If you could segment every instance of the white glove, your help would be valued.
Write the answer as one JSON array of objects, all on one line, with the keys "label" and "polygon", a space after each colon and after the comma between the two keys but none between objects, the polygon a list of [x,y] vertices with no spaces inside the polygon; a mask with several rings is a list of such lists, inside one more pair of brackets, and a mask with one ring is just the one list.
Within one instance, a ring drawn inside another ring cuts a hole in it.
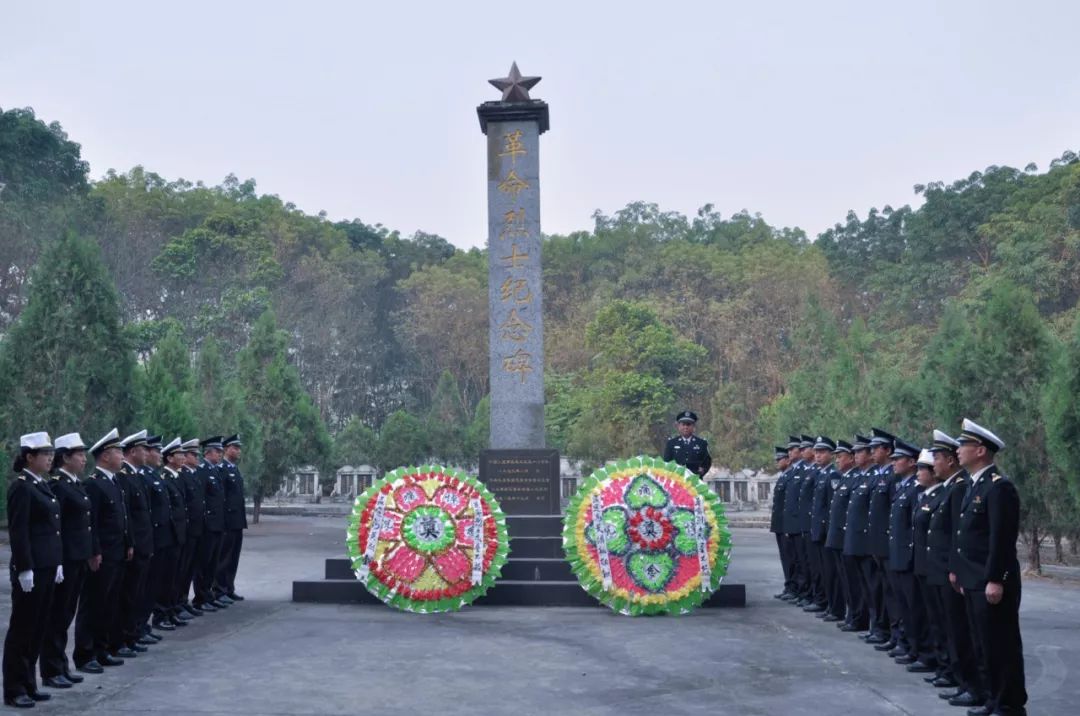
[{"label": "white glove", "polygon": [[27,571],[20,572],[17,577],[20,587],[25,592],[29,592],[33,590],[34,584],[34,576],[32,570],[25,570]]},{"label": "white glove", "polygon": [[61,584],[64,580],[64,576],[63,569],[62,565],[58,565],[55,580],[55,584]]}]

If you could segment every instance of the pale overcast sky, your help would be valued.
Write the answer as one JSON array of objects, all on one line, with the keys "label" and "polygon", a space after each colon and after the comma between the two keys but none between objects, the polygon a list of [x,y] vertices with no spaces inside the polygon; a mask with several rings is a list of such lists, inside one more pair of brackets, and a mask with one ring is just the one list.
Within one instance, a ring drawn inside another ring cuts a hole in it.
[{"label": "pale overcast sky", "polygon": [[81,146],[95,176],[140,164],[165,176],[215,184],[231,171],[311,213],[438,233],[462,248],[485,242],[485,146],[474,108],[498,94],[485,80],[504,75],[515,58],[524,74],[544,76],[532,95],[550,103],[552,129],[541,139],[542,222],[546,234],[590,228],[592,211],[612,212],[637,199],[690,214],[709,201],[726,215],[746,208],[776,225],[799,225],[813,235],[845,217],[848,210],[914,202],[913,184],[958,178],[993,164],[1046,165],[1065,149],[1080,149],[1080,1],[988,0],[681,2],[296,2],[193,0],[178,3],[0,0],[0,108],[31,106],[47,121],[58,120]]}]

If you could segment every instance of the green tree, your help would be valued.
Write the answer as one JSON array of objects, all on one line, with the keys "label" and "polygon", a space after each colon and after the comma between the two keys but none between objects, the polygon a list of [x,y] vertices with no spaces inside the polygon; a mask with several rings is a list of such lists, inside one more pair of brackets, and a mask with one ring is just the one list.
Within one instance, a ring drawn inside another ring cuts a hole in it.
[{"label": "green tree", "polygon": [[[113,428],[133,425],[138,403],[134,392],[135,360],[120,323],[117,295],[94,243],[70,233],[46,249],[34,271],[26,307],[0,344],[0,393],[4,405],[0,413],[0,433],[5,441],[31,430],[47,430],[55,434],[77,430],[90,440]],[[8,441],[9,454],[17,445]]]},{"label": "green tree", "polygon": [[1059,352],[1044,396],[1043,405],[1047,435],[1047,447],[1051,460],[1052,478],[1072,495],[1073,500],[1049,500],[1058,560],[1061,561],[1061,536],[1068,536],[1074,545],[1080,537],[1080,401],[1076,400],[1080,392],[1080,314],[1078,314],[1069,337]]},{"label": "green tree", "polygon": [[468,427],[457,382],[447,369],[440,377],[426,420],[426,432],[431,458],[448,465],[458,465],[466,456],[465,434]]},{"label": "green tree", "polygon": [[384,473],[397,467],[425,463],[430,455],[430,451],[422,420],[402,409],[391,414],[380,428],[375,450],[375,466]]},{"label": "green tree", "polygon": [[261,459],[256,467],[247,461],[248,473],[254,472],[253,488],[254,518],[258,522],[263,497],[276,491],[284,477],[300,465],[313,463],[324,470],[328,469],[332,449],[331,440],[311,399],[303,389],[297,370],[287,361],[287,336],[278,328],[274,314],[268,310],[255,323],[249,343],[239,355],[239,376],[245,392],[245,404],[256,420],[255,442],[261,447]]},{"label": "green tree", "polygon": [[190,352],[183,340],[181,330],[175,325],[157,345],[153,354],[146,363],[141,380],[142,388],[141,392],[142,406],[140,423],[151,427],[157,431],[163,431],[167,439],[178,434],[186,439],[197,436],[197,424],[193,405],[194,389],[191,368]]},{"label": "green tree", "polygon": [[359,416],[353,416],[338,433],[334,438],[333,455],[333,465],[339,468],[346,465],[356,466],[373,462],[376,443],[376,437],[374,431],[363,422]]}]

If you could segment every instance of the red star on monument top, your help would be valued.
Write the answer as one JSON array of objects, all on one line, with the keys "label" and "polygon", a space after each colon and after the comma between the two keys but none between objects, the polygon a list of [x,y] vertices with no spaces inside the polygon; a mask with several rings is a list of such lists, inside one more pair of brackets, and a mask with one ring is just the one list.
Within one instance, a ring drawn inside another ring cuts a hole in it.
[{"label": "red star on monument top", "polygon": [[531,101],[528,91],[540,81],[541,77],[535,76],[523,77],[514,61],[507,77],[489,80],[490,84],[502,91],[502,102],[524,102]]}]

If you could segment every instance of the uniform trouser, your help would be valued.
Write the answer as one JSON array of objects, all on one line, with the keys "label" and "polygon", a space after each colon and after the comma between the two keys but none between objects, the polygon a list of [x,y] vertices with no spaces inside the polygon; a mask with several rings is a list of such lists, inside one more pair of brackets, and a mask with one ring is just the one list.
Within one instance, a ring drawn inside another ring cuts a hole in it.
[{"label": "uniform trouser", "polygon": [[787,536],[781,533],[775,533],[775,536],[784,579],[784,584],[783,593],[794,593],[793,565],[788,545]]},{"label": "uniform trouser", "polygon": [[214,582],[219,562],[222,532],[205,531],[200,540],[196,559],[195,582],[195,605],[202,604],[214,599]]},{"label": "uniform trouser", "polygon": [[887,602],[886,608],[889,613],[890,632],[893,639],[905,650],[910,654],[917,656],[916,640],[909,636],[911,621],[911,597],[914,591],[913,574],[909,571],[901,572],[887,569],[887,578],[891,594],[891,603]]},{"label": "uniform trouser", "polygon": [[160,620],[171,615],[172,602],[175,594],[175,587],[174,583],[177,559],[177,548],[176,545],[162,548],[157,548],[151,561],[148,585],[144,599],[144,608],[141,623],[145,624],[152,615],[155,620]]},{"label": "uniform trouser", "polygon": [[860,629],[868,629],[869,619],[866,596],[868,589],[864,582],[860,567],[860,558],[846,554],[842,556],[844,564],[844,572],[848,587],[847,594],[849,595],[847,619],[848,623]]},{"label": "uniform trouser", "polygon": [[951,584],[936,586],[943,609],[946,641],[949,655],[951,674],[958,683],[961,690],[970,692],[977,697],[985,697],[985,688],[980,679],[979,672],[976,662],[964,595],[956,591]]},{"label": "uniform trouser", "polygon": [[808,571],[810,588],[808,597],[814,604],[824,606],[827,600],[825,594],[822,572],[822,546],[812,541],[808,532],[804,533],[802,538],[808,555]]},{"label": "uniform trouser", "polygon": [[115,640],[114,633],[117,627],[120,596],[126,562],[120,561],[103,561],[98,570],[88,574],[77,610],[73,659],[75,666],[79,667],[108,653],[110,644]]},{"label": "uniform trouser", "polygon": [[804,598],[809,595],[809,575],[807,567],[807,555],[801,533],[791,533],[786,536],[790,546],[790,551],[793,557],[793,575],[795,583],[795,593],[799,596]]},{"label": "uniform trouser", "polygon": [[825,575],[826,591],[829,603],[828,613],[840,619],[845,619],[848,601],[847,584],[844,574],[844,566],[842,552],[838,549],[825,547],[823,552],[825,564]]},{"label": "uniform trouser", "polygon": [[186,604],[189,599],[196,569],[198,549],[201,539],[201,535],[189,535],[181,548],[178,564],[177,604]]},{"label": "uniform trouser", "polygon": [[70,666],[66,654],[69,628],[75,616],[77,606],[89,572],[89,566],[86,560],[65,561],[63,565],[64,581],[55,587],[47,628],[42,645],[40,664],[40,671],[42,678],[54,677],[70,673]]},{"label": "uniform trouser", "polygon": [[944,605],[941,601],[940,593],[936,586],[929,584],[925,575],[916,575],[917,585],[920,601],[923,606],[923,611],[925,640],[922,649],[919,653],[920,660],[927,664],[936,664],[939,674],[951,676],[951,668],[945,635],[944,618]]},{"label": "uniform trouser", "polygon": [[987,602],[984,590],[965,590],[966,605],[972,618],[974,640],[980,647],[986,679],[988,709],[994,711],[1001,709],[1021,709],[1027,701],[1021,636],[1018,615],[1021,598],[1021,589],[1019,579],[1006,582],[1003,599],[995,606]]},{"label": "uniform trouser", "polygon": [[15,571],[10,569],[12,586],[11,600],[12,604],[8,630],[4,641],[2,667],[4,699],[37,692],[36,667],[46,630],[55,587],[56,566],[49,568],[37,568],[33,570],[34,588],[25,593],[19,585]]},{"label": "uniform trouser", "polygon": [[898,595],[898,585],[894,572],[888,568],[888,558],[877,558],[882,575],[882,582],[884,598],[884,604],[888,626],[887,633],[892,641],[907,646],[903,633],[903,607],[900,601],[902,597]]},{"label": "uniform trouser", "polygon": [[147,587],[151,557],[136,554],[126,564],[120,592],[120,604],[117,617],[118,628],[110,639],[109,650],[113,652],[126,646],[131,647],[143,634],[143,626],[146,620],[142,615],[143,598]]},{"label": "uniform trouser", "polygon": [[221,593],[228,594],[235,593],[235,578],[237,571],[243,539],[243,529],[234,529],[225,531],[223,535],[219,567],[216,579],[217,587]]},{"label": "uniform trouser", "polygon": [[863,585],[866,592],[870,621],[870,631],[875,635],[883,637],[889,637],[889,624],[885,601],[885,575],[880,558],[872,556],[859,556],[860,569],[863,579]]}]

